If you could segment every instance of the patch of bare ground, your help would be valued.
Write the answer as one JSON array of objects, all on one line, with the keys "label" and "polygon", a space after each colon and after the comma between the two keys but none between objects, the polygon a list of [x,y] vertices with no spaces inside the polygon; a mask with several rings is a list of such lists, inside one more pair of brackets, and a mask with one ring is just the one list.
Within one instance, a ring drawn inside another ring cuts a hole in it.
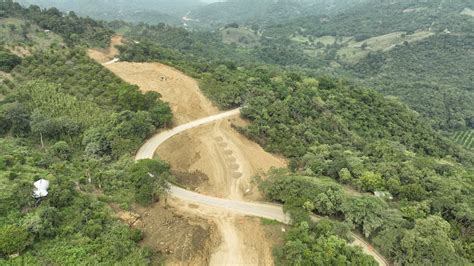
[{"label": "patch of bare ground", "polygon": [[220,240],[216,225],[212,221],[202,218],[185,214],[167,206],[163,203],[158,203],[148,208],[135,206],[132,211],[126,211],[116,210],[116,214],[119,219],[133,228],[141,229],[144,233],[144,238],[141,244],[146,246],[165,257],[166,261],[166,265],[208,265],[211,252],[215,249]]},{"label": "patch of bare ground", "polygon": [[209,178],[203,173],[198,170],[195,171],[191,173],[188,172],[172,171],[172,173],[175,178],[176,183],[180,186],[187,189],[188,190],[194,191],[200,186],[204,183],[209,181]]},{"label": "patch of bare ground", "polygon": [[[261,196],[252,177],[262,175],[272,167],[285,167],[286,161],[266,152],[258,145],[244,137],[232,127],[233,122],[243,126],[244,121],[237,117],[230,120],[222,121],[206,126],[190,130],[171,139],[162,145],[157,151],[157,155],[162,159],[169,162],[174,171],[192,173],[197,171],[206,175],[209,179],[204,181],[193,190],[203,194],[224,198],[251,200],[261,200]],[[189,187],[188,183],[183,186]]]},{"label": "patch of bare ground", "polygon": [[[144,92],[151,91],[156,91],[162,95],[162,100],[170,104],[173,112],[176,124],[181,124],[214,114],[220,113],[218,108],[213,105],[202,93],[198,85],[197,81],[174,68],[158,63],[144,63],[122,62],[115,62],[117,63],[103,65],[128,83],[139,86],[140,90]],[[118,55],[119,51],[114,47],[121,44],[125,41],[122,36],[113,36],[109,49],[90,49],[87,55],[102,64],[108,62]]]},{"label": "patch of bare ground", "polygon": [[195,204],[185,202],[179,199],[173,198],[167,202],[180,212],[192,214],[198,217],[212,219],[215,223],[218,229],[220,236],[220,241],[210,258],[209,265],[273,265],[272,248],[275,244],[282,244],[282,235],[278,231],[283,227],[279,225],[262,225],[260,219],[251,217],[236,215],[219,208],[219,209],[207,206],[199,206]]},{"label": "patch of bare ground", "polygon": [[19,46],[14,46],[16,47],[12,47],[8,50],[14,54],[20,57],[25,57],[31,55],[31,52],[27,49],[25,47]]},{"label": "patch of bare ground", "polygon": [[196,81],[183,73],[171,67],[157,63],[145,63],[117,62],[117,63],[105,65],[108,69],[127,82],[133,84],[138,85],[143,92],[156,91],[162,95],[162,100],[169,103],[174,115],[175,123],[181,124],[195,120],[200,118],[219,113],[219,110],[202,94]]},{"label": "patch of bare ground", "polygon": [[117,35],[112,37],[111,42],[109,47],[105,49],[89,49],[88,52],[88,56],[100,63],[104,63],[109,61],[113,59],[120,54],[116,46],[119,46],[123,44],[124,40],[123,36]]}]

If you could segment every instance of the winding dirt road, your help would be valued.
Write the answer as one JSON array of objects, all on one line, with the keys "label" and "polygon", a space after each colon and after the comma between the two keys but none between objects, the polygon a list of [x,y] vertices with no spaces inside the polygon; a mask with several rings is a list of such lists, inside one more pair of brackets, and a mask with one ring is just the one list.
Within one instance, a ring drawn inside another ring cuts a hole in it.
[{"label": "winding dirt road", "polygon": [[[290,223],[290,218],[284,213],[281,205],[263,203],[245,202],[237,200],[226,199],[209,196],[190,191],[171,185],[170,195],[184,201],[207,206],[224,209],[224,211],[276,220],[286,224]],[[161,132],[150,139],[140,148],[135,157],[136,160],[147,159],[152,159],[159,146],[172,137],[187,130],[208,124],[240,114],[240,109],[230,111],[200,119],[181,125],[170,130]],[[369,244],[356,234],[352,234],[354,240],[351,244],[355,246],[360,246],[366,254],[373,256],[376,261],[381,265],[389,265],[384,257],[383,257]],[[320,218],[313,215],[314,221]]]},{"label": "winding dirt road", "polygon": [[[210,265],[272,265],[271,243],[262,238],[251,238],[255,235],[261,231],[256,223],[248,236],[241,229],[243,216],[252,216],[276,220],[286,224],[290,221],[280,205],[258,202],[248,202],[247,200],[259,199],[258,195],[252,198],[245,194],[249,187],[251,176],[255,175],[260,167],[264,172],[271,167],[283,167],[286,163],[264,151],[256,144],[246,139],[231,129],[229,119],[235,119],[240,113],[238,109],[220,113],[216,107],[202,94],[196,81],[173,68],[157,63],[138,63],[120,62],[114,59],[119,53],[113,46],[122,43],[121,36],[114,36],[110,49],[102,50],[90,50],[89,55],[125,81],[139,86],[142,91],[158,91],[162,96],[162,100],[169,103],[174,115],[176,128],[160,132],[147,141],[136,154],[136,160],[154,158],[157,151],[168,145],[167,149],[158,152],[161,158],[166,157],[172,162],[172,166],[187,156],[193,161],[200,161],[195,167],[208,175],[211,182],[199,193],[172,186],[170,192],[172,198],[169,203],[181,211],[214,221],[219,229],[221,236],[221,243],[210,257]],[[353,235],[355,240],[352,244],[363,248],[364,252],[374,257],[380,265],[388,265],[385,259],[372,249],[370,245],[356,235]],[[202,135],[201,144],[180,142],[187,133],[194,140]],[[208,126],[208,131],[197,132]],[[204,146],[201,151],[194,146]],[[182,169],[192,173],[191,169]]]}]

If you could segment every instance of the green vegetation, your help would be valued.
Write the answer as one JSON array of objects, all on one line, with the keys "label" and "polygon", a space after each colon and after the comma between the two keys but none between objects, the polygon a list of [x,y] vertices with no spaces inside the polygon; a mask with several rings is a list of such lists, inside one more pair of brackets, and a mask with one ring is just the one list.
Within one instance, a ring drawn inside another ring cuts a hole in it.
[{"label": "green vegetation", "polygon": [[73,11],[82,16],[88,16],[97,19],[111,21],[118,20],[136,23],[143,22],[153,24],[164,23],[172,25],[182,25],[181,17],[191,10],[205,5],[198,0],[175,0],[171,1],[163,0],[115,0],[112,6],[108,0],[81,0],[80,2],[73,0],[19,0],[18,2],[25,5],[38,5],[44,8],[48,8],[55,7],[65,12]]},{"label": "green vegetation", "polygon": [[[472,259],[469,254],[472,239],[461,237],[452,231],[454,226],[436,214],[430,215],[430,207],[427,202],[416,203],[403,201],[400,209],[395,208],[395,204],[388,204],[382,199],[371,196],[350,196],[342,192],[340,186],[333,184],[322,183],[316,178],[302,177],[280,171],[273,171],[269,179],[261,184],[264,192],[271,199],[283,202],[299,225],[294,231],[289,232],[284,246],[277,250],[277,256],[289,265],[292,259],[307,261],[312,257],[319,258],[325,254],[325,258],[333,259],[326,254],[345,254],[349,251],[339,250],[335,253],[324,251],[324,246],[330,243],[338,243],[339,239],[347,238],[350,229],[356,229],[364,233],[383,253],[388,255],[395,263],[413,265],[428,263],[451,265],[465,264]],[[307,222],[313,226],[327,228],[329,221],[323,220],[314,225],[307,220],[310,212],[330,216],[344,220],[343,224],[333,223],[331,233],[322,233],[318,231],[308,230]],[[349,261],[365,264],[370,262],[358,262],[364,258],[359,255],[346,255],[345,258],[353,258]],[[306,245],[311,242],[313,246]]]},{"label": "green vegetation", "polygon": [[[283,245],[274,250],[280,264],[374,264],[373,260],[348,244],[350,229],[360,233],[395,264],[414,265],[462,265],[474,262],[472,227],[474,199],[472,137],[473,118],[472,71],[473,18],[460,13],[472,4],[468,1],[428,3],[371,3],[337,14],[298,17],[290,10],[275,21],[264,17],[259,25],[245,13],[229,19],[211,19],[226,28],[215,32],[193,32],[165,25],[132,24],[113,22],[109,26],[123,31],[130,41],[120,48],[122,61],[160,61],[177,67],[197,78],[205,94],[222,108],[242,107],[242,116],[252,123],[238,130],[271,151],[289,158],[289,171],[275,170],[260,185],[267,199],[282,202],[294,221]],[[141,94],[136,87],[124,83],[86,57],[83,48],[72,45],[105,45],[111,33],[100,23],[70,15],[58,17],[58,10],[24,9],[8,1],[1,1],[3,14],[28,19],[60,35],[69,46],[61,50],[54,46],[26,57],[12,71],[13,81],[6,82],[1,90],[10,94],[0,104],[0,129],[2,149],[0,156],[1,206],[7,215],[1,218],[0,242],[16,235],[18,244],[0,243],[2,255],[20,251],[20,257],[7,261],[16,264],[51,263],[66,264],[76,262],[113,264],[120,261],[131,264],[150,262],[154,255],[135,246],[136,234],[110,217],[107,203],[118,203],[125,209],[135,202],[148,206],[167,190],[165,180],[170,178],[168,166],[160,161],[144,161],[134,165],[131,155],[141,141],[157,128],[168,125],[171,120],[170,109],[153,93]],[[31,198],[31,182],[43,176],[52,182],[50,197],[36,205]],[[327,216],[341,222],[320,221],[314,224],[308,217],[311,213]],[[240,5],[247,1],[231,1],[212,6]],[[262,0],[262,6],[250,7],[261,12],[269,6]],[[247,34],[253,38],[248,44],[239,37]],[[441,135],[435,130],[458,131]],[[373,87],[384,94],[397,97],[387,97],[367,87]],[[80,220],[72,217],[77,213],[84,215]],[[204,18],[209,14],[196,13],[192,14]],[[64,19],[78,24],[76,29]]]},{"label": "green vegetation", "polygon": [[[468,233],[473,218],[472,201],[469,196],[473,192],[472,175],[472,153],[463,150],[438,134],[425,119],[394,98],[387,98],[374,91],[342,80],[320,77],[309,72],[289,70],[267,65],[255,65],[249,61],[239,65],[231,61],[225,62],[209,57],[203,67],[200,51],[192,48],[178,52],[170,47],[163,48],[155,44],[143,44],[147,47],[153,47],[155,54],[142,54],[133,43],[121,48],[133,60],[145,55],[146,60],[153,60],[155,55],[166,56],[161,58],[200,78],[202,90],[216,103],[223,108],[243,106],[242,115],[253,123],[240,130],[270,151],[282,154],[290,158],[290,169],[298,176],[293,180],[293,174],[281,175],[279,179],[271,178],[265,190],[270,199],[284,202],[287,209],[300,221],[308,210],[342,219],[349,223],[353,229],[361,232],[394,262],[414,264],[424,263],[424,259],[414,254],[407,256],[409,249],[424,249],[408,237],[420,230],[437,231],[443,232],[443,242],[429,237],[429,233],[419,233],[420,240],[426,237],[430,247],[443,246],[443,252],[426,249],[426,256],[440,263],[464,263],[469,260],[470,245],[472,238]],[[345,196],[341,187],[334,184],[311,183],[322,176],[329,177],[362,192],[375,192],[385,194],[387,198]],[[185,64],[185,58],[196,58],[193,64]],[[415,226],[416,222],[430,227],[421,229]],[[323,247],[329,238],[317,240]],[[289,238],[287,244],[293,243],[297,239]],[[303,246],[299,246],[301,254],[305,254]],[[235,56],[245,56],[236,52]],[[446,232],[446,223],[450,229]],[[279,256],[284,262],[285,256]],[[302,258],[301,263],[308,262]]]},{"label": "green vegetation", "polygon": [[[163,25],[150,26],[146,25],[128,26],[125,34],[134,40],[141,41],[140,45],[130,44],[121,50],[124,55],[122,59],[136,61],[159,60],[176,65],[190,73],[200,68],[206,68],[208,64],[219,63],[233,66],[260,64],[274,64],[301,71],[344,77],[376,89],[386,95],[398,97],[430,121],[431,126],[437,130],[450,131],[472,128],[472,119],[474,112],[472,105],[472,50],[474,21],[472,17],[460,14],[464,8],[471,5],[468,1],[442,3],[399,3],[393,4],[379,3],[361,4],[357,7],[334,15],[310,17],[272,23],[270,19],[265,23],[256,24],[248,20],[240,25],[233,23],[226,24],[222,30],[215,32],[191,32],[181,29]],[[218,3],[210,6],[231,5],[240,6],[244,4],[234,0],[230,3]],[[123,24],[112,24],[118,28],[124,28]],[[191,60],[196,66],[191,67],[187,66]],[[270,5],[262,2],[261,6]]]},{"label": "green vegetation", "polygon": [[[240,130],[270,151],[284,155],[290,159],[290,168],[293,173],[270,178],[265,190],[269,199],[284,202],[287,209],[300,221],[310,211],[344,220],[355,230],[361,232],[386,256],[396,263],[415,264],[427,263],[426,259],[439,264],[462,264],[471,261],[472,236],[468,233],[472,226],[474,201],[468,196],[473,193],[473,154],[456,145],[433,129],[449,129],[470,127],[469,68],[470,36],[439,33],[397,46],[385,51],[370,51],[370,45],[388,46],[379,38],[371,39],[356,37],[359,44],[364,40],[369,43],[367,56],[354,65],[337,60],[338,46],[351,41],[342,37],[334,37],[336,44],[330,45],[333,56],[318,62],[309,58],[297,42],[262,37],[257,48],[238,48],[224,45],[211,35],[206,39],[203,33],[192,33],[164,26],[139,26],[129,33],[135,39],[142,41],[140,45],[130,43],[121,48],[127,60],[149,61],[158,60],[172,64],[200,79],[201,87],[208,97],[223,108],[243,106],[242,115],[252,122],[249,126]],[[342,73],[347,76],[357,77],[366,84],[383,84],[376,87],[389,95],[398,95],[422,114],[418,114],[394,97],[387,97],[353,82],[320,76],[326,70],[333,74]],[[340,186],[312,182],[322,177],[329,177],[360,192],[376,193],[384,197],[364,196],[346,196]],[[438,89],[430,91],[425,97],[439,97],[440,105],[420,99],[428,86],[420,86],[424,81],[430,88],[437,82]],[[433,63],[434,68],[428,69],[416,61],[420,57]],[[401,83],[412,89],[404,98]],[[449,104],[447,99],[457,96],[461,103]],[[450,75],[435,74],[449,71],[457,82],[450,83]],[[298,239],[303,243],[301,237],[287,239],[288,246]],[[301,244],[297,250],[305,254],[305,247]],[[201,50],[202,44],[216,49]],[[435,55],[425,47],[430,47],[439,53]],[[319,240],[323,247],[328,238]],[[317,42],[330,41],[327,36]],[[453,54],[460,59],[455,64]],[[232,52],[224,57],[220,54],[225,52]],[[442,49],[447,43],[451,49]],[[431,77],[436,81],[428,84]],[[382,85],[393,88],[385,90]],[[282,261],[286,258],[280,253]]]},{"label": "green vegetation", "polygon": [[326,219],[315,224],[309,224],[306,222],[302,222],[290,230],[287,235],[283,246],[275,250],[275,254],[277,258],[277,263],[283,265],[374,265],[378,265],[370,256],[366,255],[359,249],[346,245],[346,241],[341,237],[336,234],[347,233],[349,228],[344,228]]},{"label": "green vegetation", "polygon": [[0,18],[0,33],[2,36],[1,44],[5,46],[6,50],[12,51],[19,55],[29,55],[30,53],[47,49],[51,47],[59,47],[64,45],[63,39],[55,33],[46,31],[35,24],[18,18]]},{"label": "green vegetation", "polygon": [[[61,36],[68,45],[74,45],[85,44],[93,46],[107,47],[110,41],[110,38],[113,32],[105,28],[102,23],[93,20],[89,18],[81,18],[72,12],[66,15],[65,15],[55,8],[51,8],[47,10],[43,10],[36,6],[31,6],[28,8],[23,8],[20,4],[16,3],[11,0],[0,0],[0,12],[6,17],[13,17],[18,19],[22,19],[33,22],[44,30],[53,32]],[[23,33],[28,27],[25,22],[25,28],[22,28]],[[29,38],[25,33],[23,37]]]},{"label": "green vegetation", "polygon": [[474,70],[471,63],[474,59],[472,52],[474,41],[474,35],[439,34],[411,44],[398,46],[390,51],[381,53],[379,52],[373,53],[352,67],[354,71],[365,84],[374,86],[387,95],[397,96],[415,110],[431,119],[433,127],[437,129],[456,130],[473,127],[474,109],[473,105],[474,97],[472,90],[473,79],[471,74]]},{"label": "green vegetation", "polygon": [[12,70],[13,70],[13,68],[21,63],[21,58],[13,54],[8,51],[1,51],[0,49],[0,71],[9,72]]},{"label": "green vegetation", "polygon": [[266,25],[279,24],[296,18],[300,18],[316,14],[334,14],[340,11],[353,7],[356,1],[350,0],[329,1],[321,0],[282,1],[264,0],[255,1],[249,0],[228,0],[207,5],[192,11],[189,17],[195,21],[189,21],[190,27],[201,28],[208,28],[215,29],[232,23],[245,24],[249,26],[254,25]]},{"label": "green vegetation", "polygon": [[[69,264],[118,264],[143,265],[161,261],[160,256],[138,245],[141,234],[118,221],[113,215],[109,204],[115,204],[127,210],[134,204],[148,205],[167,192],[167,180],[171,178],[168,165],[157,160],[133,162],[133,154],[142,142],[157,129],[171,123],[172,115],[169,106],[161,101],[158,93],[142,94],[137,87],[127,84],[87,57],[83,46],[76,45],[59,49],[54,45],[43,50],[30,49],[32,54],[15,63],[11,70],[11,78],[2,82],[2,91],[7,97],[0,102],[0,210],[0,264],[18,265]],[[28,28],[40,28],[34,21],[41,25],[51,24],[51,30],[56,30],[68,41],[74,40],[74,33],[85,41],[77,43],[103,45],[101,38],[108,38],[110,32],[95,21],[59,15],[50,11],[34,11],[36,8],[24,9],[8,1],[1,1],[0,6],[5,13],[24,24],[26,17],[33,20]],[[48,196],[39,200],[32,197],[33,183],[42,178],[47,179],[50,183]],[[44,32],[29,31],[30,39],[37,39],[36,35]],[[62,19],[68,19],[78,28],[67,28],[73,24],[63,23]],[[67,27],[60,30],[59,25]],[[94,38],[88,34],[97,34]]]},{"label": "green vegetation", "polygon": [[430,120],[433,128],[450,131],[472,127],[473,108],[472,104],[474,97],[472,93],[472,55],[474,18],[460,14],[463,9],[473,6],[470,1],[455,1],[449,2],[433,1],[428,3],[412,2],[387,3],[383,2],[362,4],[356,7],[332,16],[310,16],[283,23],[268,26],[264,29],[262,38],[266,40],[257,51],[261,59],[268,63],[289,64],[318,69],[319,72],[345,76],[356,80],[385,94],[398,97],[412,108]]}]

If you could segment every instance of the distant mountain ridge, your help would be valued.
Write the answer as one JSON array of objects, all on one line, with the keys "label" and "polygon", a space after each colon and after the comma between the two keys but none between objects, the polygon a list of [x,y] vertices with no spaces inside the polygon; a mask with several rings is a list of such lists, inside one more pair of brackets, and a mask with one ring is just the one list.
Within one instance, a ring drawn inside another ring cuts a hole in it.
[{"label": "distant mountain ridge", "polygon": [[74,11],[80,15],[94,17],[92,18],[107,20],[123,20],[129,22],[137,23],[141,22],[153,24],[164,23],[174,25],[181,25],[181,17],[185,15],[187,11],[206,5],[198,0],[140,0],[19,0],[18,2],[23,5],[38,5],[44,8],[56,7],[62,11]]},{"label": "distant mountain ridge", "polygon": [[192,11],[190,17],[200,22],[198,26],[205,26],[218,27],[230,23],[238,23],[249,24],[253,23],[264,24],[268,24],[281,23],[288,20],[311,15],[328,14],[333,14],[351,7],[356,4],[368,1],[366,0],[302,0],[298,1],[282,0],[263,0],[259,1],[245,0],[229,0],[229,1],[210,4]]}]

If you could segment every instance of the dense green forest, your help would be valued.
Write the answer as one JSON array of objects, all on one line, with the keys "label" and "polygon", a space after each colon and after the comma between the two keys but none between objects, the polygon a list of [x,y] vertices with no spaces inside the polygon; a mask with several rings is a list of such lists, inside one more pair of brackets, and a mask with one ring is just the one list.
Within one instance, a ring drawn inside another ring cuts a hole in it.
[{"label": "dense green forest", "polygon": [[430,119],[434,128],[451,131],[472,128],[473,107],[472,76],[473,35],[474,18],[460,13],[466,8],[474,8],[471,1],[433,1],[424,3],[417,2],[371,3],[345,11],[333,16],[310,16],[288,22],[266,27],[263,31],[259,54],[264,61],[283,65],[295,64],[357,79],[364,84],[374,88],[387,95],[397,96],[404,101],[412,108]]},{"label": "dense green forest", "polygon": [[[41,25],[60,34],[71,45],[60,48],[55,43],[45,50],[35,52],[32,48],[31,55],[20,58],[9,52],[9,47],[2,47],[1,54],[2,69],[11,73],[11,78],[1,81],[3,98],[0,102],[0,197],[0,264],[13,265],[74,264],[80,262],[84,264],[150,264],[161,260],[160,255],[137,244],[142,238],[142,232],[128,227],[120,222],[113,215],[108,204],[115,203],[125,210],[135,203],[146,205],[153,203],[168,189],[165,181],[171,178],[168,165],[156,160],[147,160],[134,164],[133,155],[138,146],[156,129],[170,125],[172,117],[170,108],[160,100],[160,95],[155,93],[142,94],[137,87],[125,83],[86,56],[83,45],[105,45],[112,32],[93,20],[64,15],[55,11],[40,11],[34,8],[25,9],[8,1],[1,1],[0,6],[3,16],[25,21],[35,28]],[[48,197],[39,200],[32,197],[33,182],[43,178],[50,182]],[[43,32],[28,31],[29,38]],[[64,26],[72,28],[59,29]]]}]

